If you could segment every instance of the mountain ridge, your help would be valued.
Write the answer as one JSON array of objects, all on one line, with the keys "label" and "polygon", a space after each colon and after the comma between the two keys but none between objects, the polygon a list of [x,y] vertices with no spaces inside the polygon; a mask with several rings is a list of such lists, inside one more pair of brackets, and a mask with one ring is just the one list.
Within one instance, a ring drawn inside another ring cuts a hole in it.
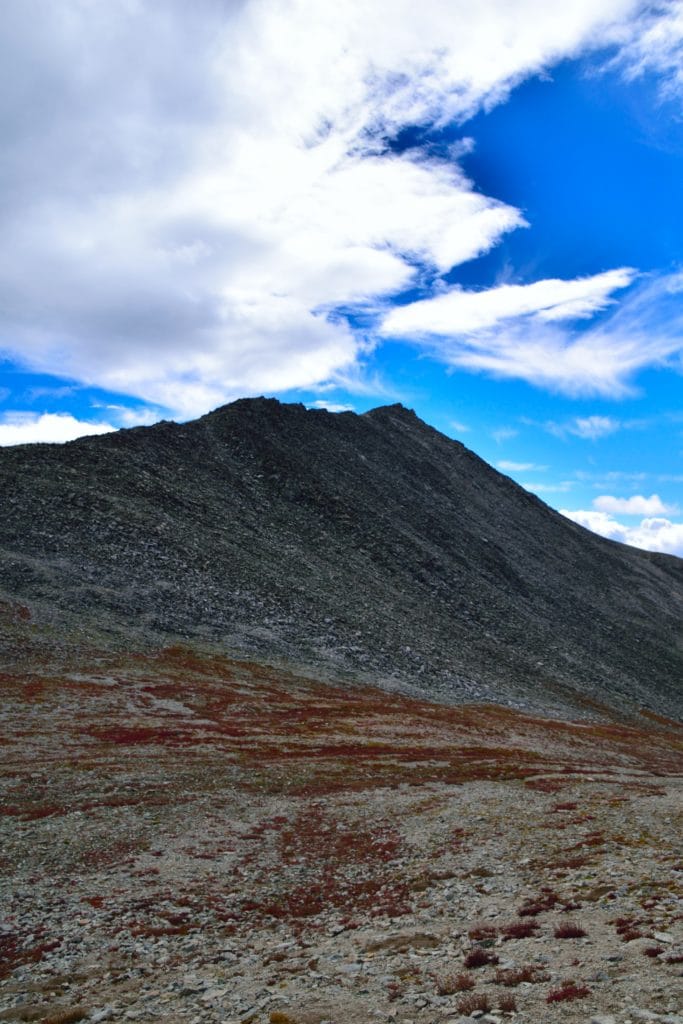
[{"label": "mountain ridge", "polygon": [[0,479],[6,512],[0,524],[0,586],[6,600],[21,602],[66,635],[88,634],[112,644],[152,645],[180,641],[213,646],[250,657],[285,661],[335,679],[373,681],[451,700],[485,699],[538,708],[577,710],[595,704],[648,708],[671,717],[681,716],[680,680],[683,676],[683,559],[629,548],[583,530],[401,405],[383,406],[363,414],[332,413],[262,398],[237,400],[185,425],[168,422],[77,440],[66,445],[30,445],[0,450]]}]

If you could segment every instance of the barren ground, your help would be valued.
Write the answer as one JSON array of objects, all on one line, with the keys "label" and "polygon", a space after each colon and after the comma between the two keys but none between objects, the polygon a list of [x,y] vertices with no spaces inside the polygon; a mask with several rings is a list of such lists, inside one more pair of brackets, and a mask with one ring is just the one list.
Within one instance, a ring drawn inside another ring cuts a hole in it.
[{"label": "barren ground", "polygon": [[683,1020],[682,731],[675,724],[644,715],[632,723],[591,722],[558,723],[491,706],[448,707],[368,689],[340,690],[280,672],[176,648],[145,656],[90,655],[81,665],[38,664],[2,675],[0,831],[1,841],[0,1020],[224,1022],[287,1024],[456,1021],[489,1006],[488,1019],[528,1022]]}]

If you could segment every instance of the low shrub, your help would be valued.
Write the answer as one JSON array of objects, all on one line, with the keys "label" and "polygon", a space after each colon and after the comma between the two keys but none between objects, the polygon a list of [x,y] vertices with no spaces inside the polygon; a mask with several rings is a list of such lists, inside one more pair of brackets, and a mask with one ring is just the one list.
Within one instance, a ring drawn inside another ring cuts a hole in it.
[{"label": "low shrub", "polygon": [[465,968],[477,968],[492,964],[496,964],[500,961],[496,955],[482,948],[478,947],[471,950],[465,957],[464,964]]},{"label": "low shrub", "polygon": [[590,994],[590,989],[586,986],[582,985],[578,985],[573,981],[569,980],[563,982],[559,988],[549,992],[546,998],[546,1003],[550,1003],[575,1000],[580,998],[584,998]]},{"label": "low shrub", "polygon": [[488,997],[484,994],[471,994],[459,1000],[456,1007],[458,1012],[462,1014],[469,1015],[477,1011],[488,1012],[492,1007]]},{"label": "low shrub", "polygon": [[578,924],[574,922],[565,922],[555,927],[554,932],[555,938],[562,939],[585,937],[587,934],[585,930]]},{"label": "low shrub", "polygon": [[534,920],[519,920],[503,926],[501,930],[504,942],[514,939],[531,937],[537,934],[539,926]]},{"label": "low shrub", "polygon": [[437,993],[440,995],[451,995],[460,992],[472,990],[475,986],[475,980],[471,974],[464,972],[457,974],[453,973],[437,976],[436,983]]},{"label": "low shrub", "polygon": [[495,983],[508,987],[515,987],[523,982],[531,983],[535,983],[546,980],[548,976],[534,965],[526,965],[519,968],[514,968],[505,970],[500,969],[496,972],[495,979]]}]

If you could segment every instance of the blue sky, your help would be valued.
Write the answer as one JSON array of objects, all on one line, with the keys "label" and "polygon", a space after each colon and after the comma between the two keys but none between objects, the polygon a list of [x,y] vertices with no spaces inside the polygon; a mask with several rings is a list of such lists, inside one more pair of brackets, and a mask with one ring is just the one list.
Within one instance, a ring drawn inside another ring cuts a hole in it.
[{"label": "blue sky", "polygon": [[465,2],[350,0],[338,9],[308,0],[209,0],[94,4],[9,0],[0,14],[0,106],[5,154],[0,172],[0,216],[5,244],[0,259],[0,443],[52,441],[170,418],[189,419],[236,397],[259,394],[357,412],[398,400],[579,522],[618,541],[683,554],[683,2],[577,1],[561,13],[535,0]]}]

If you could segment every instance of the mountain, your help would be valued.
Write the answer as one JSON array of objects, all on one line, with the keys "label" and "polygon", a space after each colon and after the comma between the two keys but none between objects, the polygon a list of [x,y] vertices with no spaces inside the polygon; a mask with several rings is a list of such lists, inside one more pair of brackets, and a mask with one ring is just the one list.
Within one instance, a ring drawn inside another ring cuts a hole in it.
[{"label": "mountain", "polygon": [[236,401],[188,424],[163,423],[57,445],[26,445],[0,450],[0,592],[6,601],[27,607],[45,642],[144,649],[180,641],[274,663],[285,663],[329,679],[369,681],[456,701],[481,699],[566,713],[593,707],[643,708],[675,718],[683,712],[683,559],[633,549],[601,538],[562,517],[458,443],[440,434],[399,404],[361,414],[324,412],[262,398]]}]

